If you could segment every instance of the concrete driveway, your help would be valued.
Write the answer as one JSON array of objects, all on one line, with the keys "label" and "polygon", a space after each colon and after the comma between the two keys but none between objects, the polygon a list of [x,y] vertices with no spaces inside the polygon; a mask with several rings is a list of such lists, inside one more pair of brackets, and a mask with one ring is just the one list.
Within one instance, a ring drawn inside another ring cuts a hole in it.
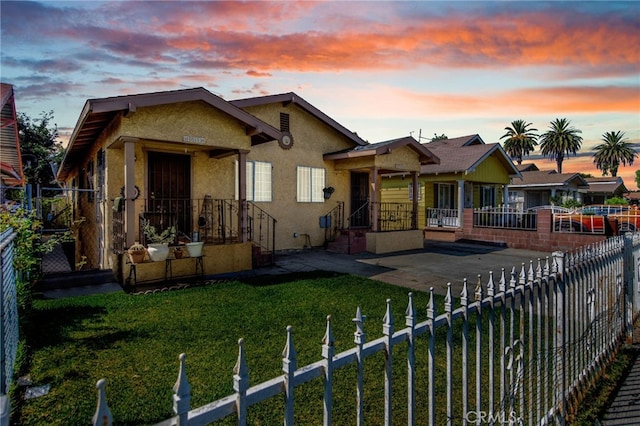
[{"label": "concrete driveway", "polygon": [[253,271],[256,275],[304,272],[320,270],[355,274],[420,291],[428,291],[431,286],[437,294],[446,294],[447,283],[451,282],[455,297],[462,291],[463,281],[467,277],[470,293],[474,290],[479,273],[485,290],[489,275],[489,271],[493,272],[496,286],[503,267],[509,280],[511,271],[514,265],[519,273],[524,262],[527,270],[532,259],[536,268],[538,258],[550,257],[551,253],[523,250],[473,243],[449,243],[426,241],[424,249],[381,255],[366,253],[355,255],[336,254],[319,249],[314,249],[286,252],[276,256],[276,266]]}]

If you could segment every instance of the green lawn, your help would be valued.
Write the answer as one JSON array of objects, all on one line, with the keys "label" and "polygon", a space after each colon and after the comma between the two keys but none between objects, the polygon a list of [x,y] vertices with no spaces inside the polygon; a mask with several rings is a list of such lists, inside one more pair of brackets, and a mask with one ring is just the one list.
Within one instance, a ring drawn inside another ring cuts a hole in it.
[{"label": "green lawn", "polygon": [[[258,278],[245,282],[225,282],[175,291],[144,295],[114,294],[78,297],[60,300],[36,300],[30,322],[25,331],[29,354],[28,373],[34,385],[52,385],[47,396],[15,403],[12,423],[18,425],[71,425],[88,424],[95,410],[96,400],[95,383],[101,378],[107,379],[107,399],[117,425],[138,425],[155,423],[172,416],[172,388],[177,378],[179,353],[187,353],[187,373],[192,389],[191,407],[195,408],[233,393],[232,370],[238,354],[238,338],[244,338],[251,386],[282,374],[282,353],[286,340],[286,326],[292,325],[299,367],[321,360],[321,343],[326,327],[326,315],[331,314],[337,353],[352,348],[355,328],[352,320],[359,305],[366,316],[365,328],[367,342],[380,337],[387,299],[391,299],[396,331],[404,328],[408,289],[356,276],[320,272],[312,274]],[[383,424],[384,380],[383,375],[384,353],[365,359],[365,425]],[[349,365],[334,374],[334,424],[355,424],[356,365]],[[296,424],[322,424],[322,380],[316,380],[296,388]],[[393,423],[406,424],[406,345],[396,345],[394,349]],[[422,337],[416,342],[416,424],[426,424],[428,409],[427,341]],[[446,418],[446,360],[444,343],[445,329],[439,328],[436,352],[436,405],[438,424]],[[259,425],[282,424],[283,397],[276,397],[249,408],[249,423]],[[454,425],[462,422],[460,321],[454,323]],[[470,321],[469,404],[475,408],[475,328],[473,316]],[[426,319],[428,294],[414,291],[414,302],[419,322]],[[487,375],[487,343],[483,347],[483,377]],[[443,299],[436,299],[438,313],[443,313]],[[235,424],[235,418],[231,417],[220,423]],[[487,324],[485,319],[483,329],[486,336]],[[497,368],[499,352],[495,351]]]},{"label": "green lawn", "polygon": [[[34,385],[51,384],[49,395],[25,401],[17,409],[13,424],[88,424],[94,411],[96,402],[95,382],[101,378],[107,378],[107,399],[117,424],[146,424],[159,421],[172,415],[172,387],[177,377],[179,353],[187,353],[187,373],[192,389],[192,407],[197,407],[232,393],[232,370],[238,353],[237,340],[243,336],[252,386],[282,374],[282,353],[286,340],[286,326],[292,324],[299,367],[321,359],[321,341],[325,332],[327,315],[331,313],[337,352],[353,348],[353,318],[359,305],[366,316],[367,341],[381,336],[386,299],[391,298],[397,329],[403,328],[408,290],[357,276],[330,274],[296,280],[292,277],[256,279],[252,282],[225,282],[183,290],[145,295],[114,294],[78,297],[60,300],[36,300],[31,324],[26,331],[30,357],[29,375]],[[296,390],[296,416],[301,425],[322,423],[322,396],[321,381],[317,380]],[[353,423],[355,392],[355,368],[346,368],[336,376],[335,414],[337,425],[343,421]],[[366,360],[372,383],[365,385],[371,423],[376,423],[381,415],[380,393],[383,386],[381,368],[384,358],[380,355]],[[281,397],[249,410],[252,424],[274,424],[282,422]],[[398,410],[405,411],[404,346],[398,349]],[[426,319],[427,294],[414,292],[419,321]]]}]

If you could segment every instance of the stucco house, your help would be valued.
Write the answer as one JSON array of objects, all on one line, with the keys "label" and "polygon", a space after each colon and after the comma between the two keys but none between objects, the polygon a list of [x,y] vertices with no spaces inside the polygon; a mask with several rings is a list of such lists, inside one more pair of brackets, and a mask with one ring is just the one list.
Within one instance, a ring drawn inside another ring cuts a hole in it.
[{"label": "stucco house", "polygon": [[13,86],[9,84],[0,83],[0,96],[1,100],[0,119],[0,204],[5,202],[5,189],[10,188],[21,188],[24,184],[24,179],[19,139]]},{"label": "stucco house", "polygon": [[[165,278],[169,269],[172,276],[193,271],[191,261],[154,262],[132,265],[127,261],[126,250],[137,241],[146,242],[140,227],[143,218],[159,229],[175,226],[178,232],[175,244],[195,239],[204,241],[203,271],[208,274],[245,270],[272,258],[274,251],[323,245],[327,235],[327,217],[337,217],[330,212],[339,211],[348,216],[362,208],[362,200],[367,200],[368,231],[377,234],[379,182],[386,173],[418,174],[421,165],[437,161],[437,157],[411,137],[378,145],[368,143],[294,93],[227,101],[201,88],[87,100],[72,135],[57,177],[69,188],[93,188],[96,192],[76,195],[74,213],[85,221],[86,228],[100,237],[97,247],[84,246],[82,236],[75,249],[85,256],[89,267],[113,270],[122,281],[132,278],[137,282]],[[373,235],[369,249],[382,251],[384,243]]]},{"label": "stucco house", "polygon": [[571,199],[583,204],[583,198],[589,186],[585,179],[578,173],[564,173],[560,174],[552,170],[538,170],[537,167],[531,167],[527,165],[522,165],[522,167],[529,167],[529,171],[522,171],[520,177],[514,177],[510,185],[509,206],[521,210],[543,205],[547,205],[551,204],[551,200],[559,197],[563,201]]},{"label": "stucco house", "polygon": [[[508,193],[508,187],[511,178],[520,175],[515,166],[499,143],[486,144],[478,134],[435,141],[423,145],[441,160],[438,164],[426,164],[421,167],[418,181],[419,227],[428,229],[438,228],[448,232],[461,227],[464,208],[494,207],[504,204]],[[412,200],[413,183],[403,174],[396,174],[383,181],[383,201]],[[439,239],[435,234],[428,237]]]}]

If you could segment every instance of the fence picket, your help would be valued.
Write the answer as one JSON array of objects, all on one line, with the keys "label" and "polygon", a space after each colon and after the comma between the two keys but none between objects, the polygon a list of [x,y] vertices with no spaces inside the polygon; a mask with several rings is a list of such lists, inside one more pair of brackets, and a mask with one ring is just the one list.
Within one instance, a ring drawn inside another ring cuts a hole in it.
[{"label": "fence picket", "polygon": [[333,335],[331,324],[331,315],[326,316],[326,330],[322,342],[322,355],[324,362],[324,385],[323,408],[323,422],[324,426],[330,426],[332,423],[332,394],[333,360],[335,352],[335,341]]},{"label": "fence picket", "polygon": [[392,370],[393,348],[394,320],[391,309],[391,299],[386,299],[386,312],[383,318],[383,335],[386,336],[385,343],[385,384],[385,403],[384,407],[385,425],[391,425],[392,417]]},{"label": "fence picket", "polygon": [[431,426],[435,425],[436,416],[435,415],[435,329],[436,307],[434,298],[433,287],[431,287],[429,291],[430,293],[427,308],[428,334],[429,332],[428,341],[428,373],[429,383],[428,396],[429,400],[428,407],[428,413],[429,425]]},{"label": "fence picket", "polygon": [[364,392],[364,361],[363,346],[366,341],[366,337],[363,326],[365,318],[361,313],[360,307],[357,308],[355,319],[351,320],[356,324],[356,330],[354,333],[354,341],[357,346],[357,353],[356,351],[358,375],[357,376],[357,387],[356,400],[357,409],[356,425],[361,426],[364,424],[363,412],[364,400],[363,402]]},{"label": "fence picket", "polygon": [[444,307],[446,318],[446,325],[447,329],[446,338],[446,351],[447,373],[446,377],[447,407],[447,426],[451,426],[453,421],[453,333],[452,310],[452,300],[451,285],[450,281],[447,285],[447,291],[444,303]]},{"label": "fence picket", "polygon": [[111,426],[113,421],[112,415],[107,403],[105,394],[106,380],[104,379],[99,379],[96,385],[98,395],[96,412],[92,418],[92,426]]},{"label": "fence picket", "polygon": [[415,332],[416,314],[413,299],[413,292],[408,292],[408,304],[405,313],[405,324],[408,328],[407,349],[407,412],[408,410],[407,421],[408,426],[412,426],[415,425],[415,381],[416,377],[415,364]]},{"label": "fence picket", "polygon": [[469,341],[468,328],[469,324],[468,313],[469,312],[468,305],[468,296],[467,281],[466,277],[463,281],[463,288],[460,300],[462,311],[462,318],[463,322],[462,337],[462,403],[463,425],[467,426],[468,422],[466,413],[469,413],[469,403],[468,399],[469,391],[468,387],[469,385],[468,364],[469,360],[468,351]]},{"label": "fence picket", "polygon": [[236,410],[238,418],[238,425],[245,426],[247,421],[247,390],[249,387],[249,380],[248,367],[246,363],[244,349],[244,339],[240,338],[238,342],[238,347],[239,347],[237,360],[233,370],[234,374],[233,379],[233,387],[236,394]]},{"label": "fence picket", "polygon": [[285,347],[282,354],[282,364],[283,362],[282,371],[284,372],[285,394],[285,402],[284,425],[287,426],[293,426],[294,422],[294,391],[295,387],[294,378],[294,374],[297,367],[297,358],[292,335],[292,326],[288,325],[286,330],[287,332],[287,338]]}]

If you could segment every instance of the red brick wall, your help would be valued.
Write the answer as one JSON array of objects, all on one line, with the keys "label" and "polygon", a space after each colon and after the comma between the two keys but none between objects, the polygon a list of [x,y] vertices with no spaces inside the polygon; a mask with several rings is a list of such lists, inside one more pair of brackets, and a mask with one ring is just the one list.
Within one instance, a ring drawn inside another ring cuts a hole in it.
[{"label": "red brick wall", "polygon": [[599,235],[568,233],[552,233],[552,213],[548,210],[542,210],[538,212],[537,231],[529,231],[493,228],[473,228],[473,209],[464,209],[462,239],[494,243],[502,243],[511,248],[524,249],[547,252],[556,251],[570,251],[582,246],[607,239],[605,235]]}]

